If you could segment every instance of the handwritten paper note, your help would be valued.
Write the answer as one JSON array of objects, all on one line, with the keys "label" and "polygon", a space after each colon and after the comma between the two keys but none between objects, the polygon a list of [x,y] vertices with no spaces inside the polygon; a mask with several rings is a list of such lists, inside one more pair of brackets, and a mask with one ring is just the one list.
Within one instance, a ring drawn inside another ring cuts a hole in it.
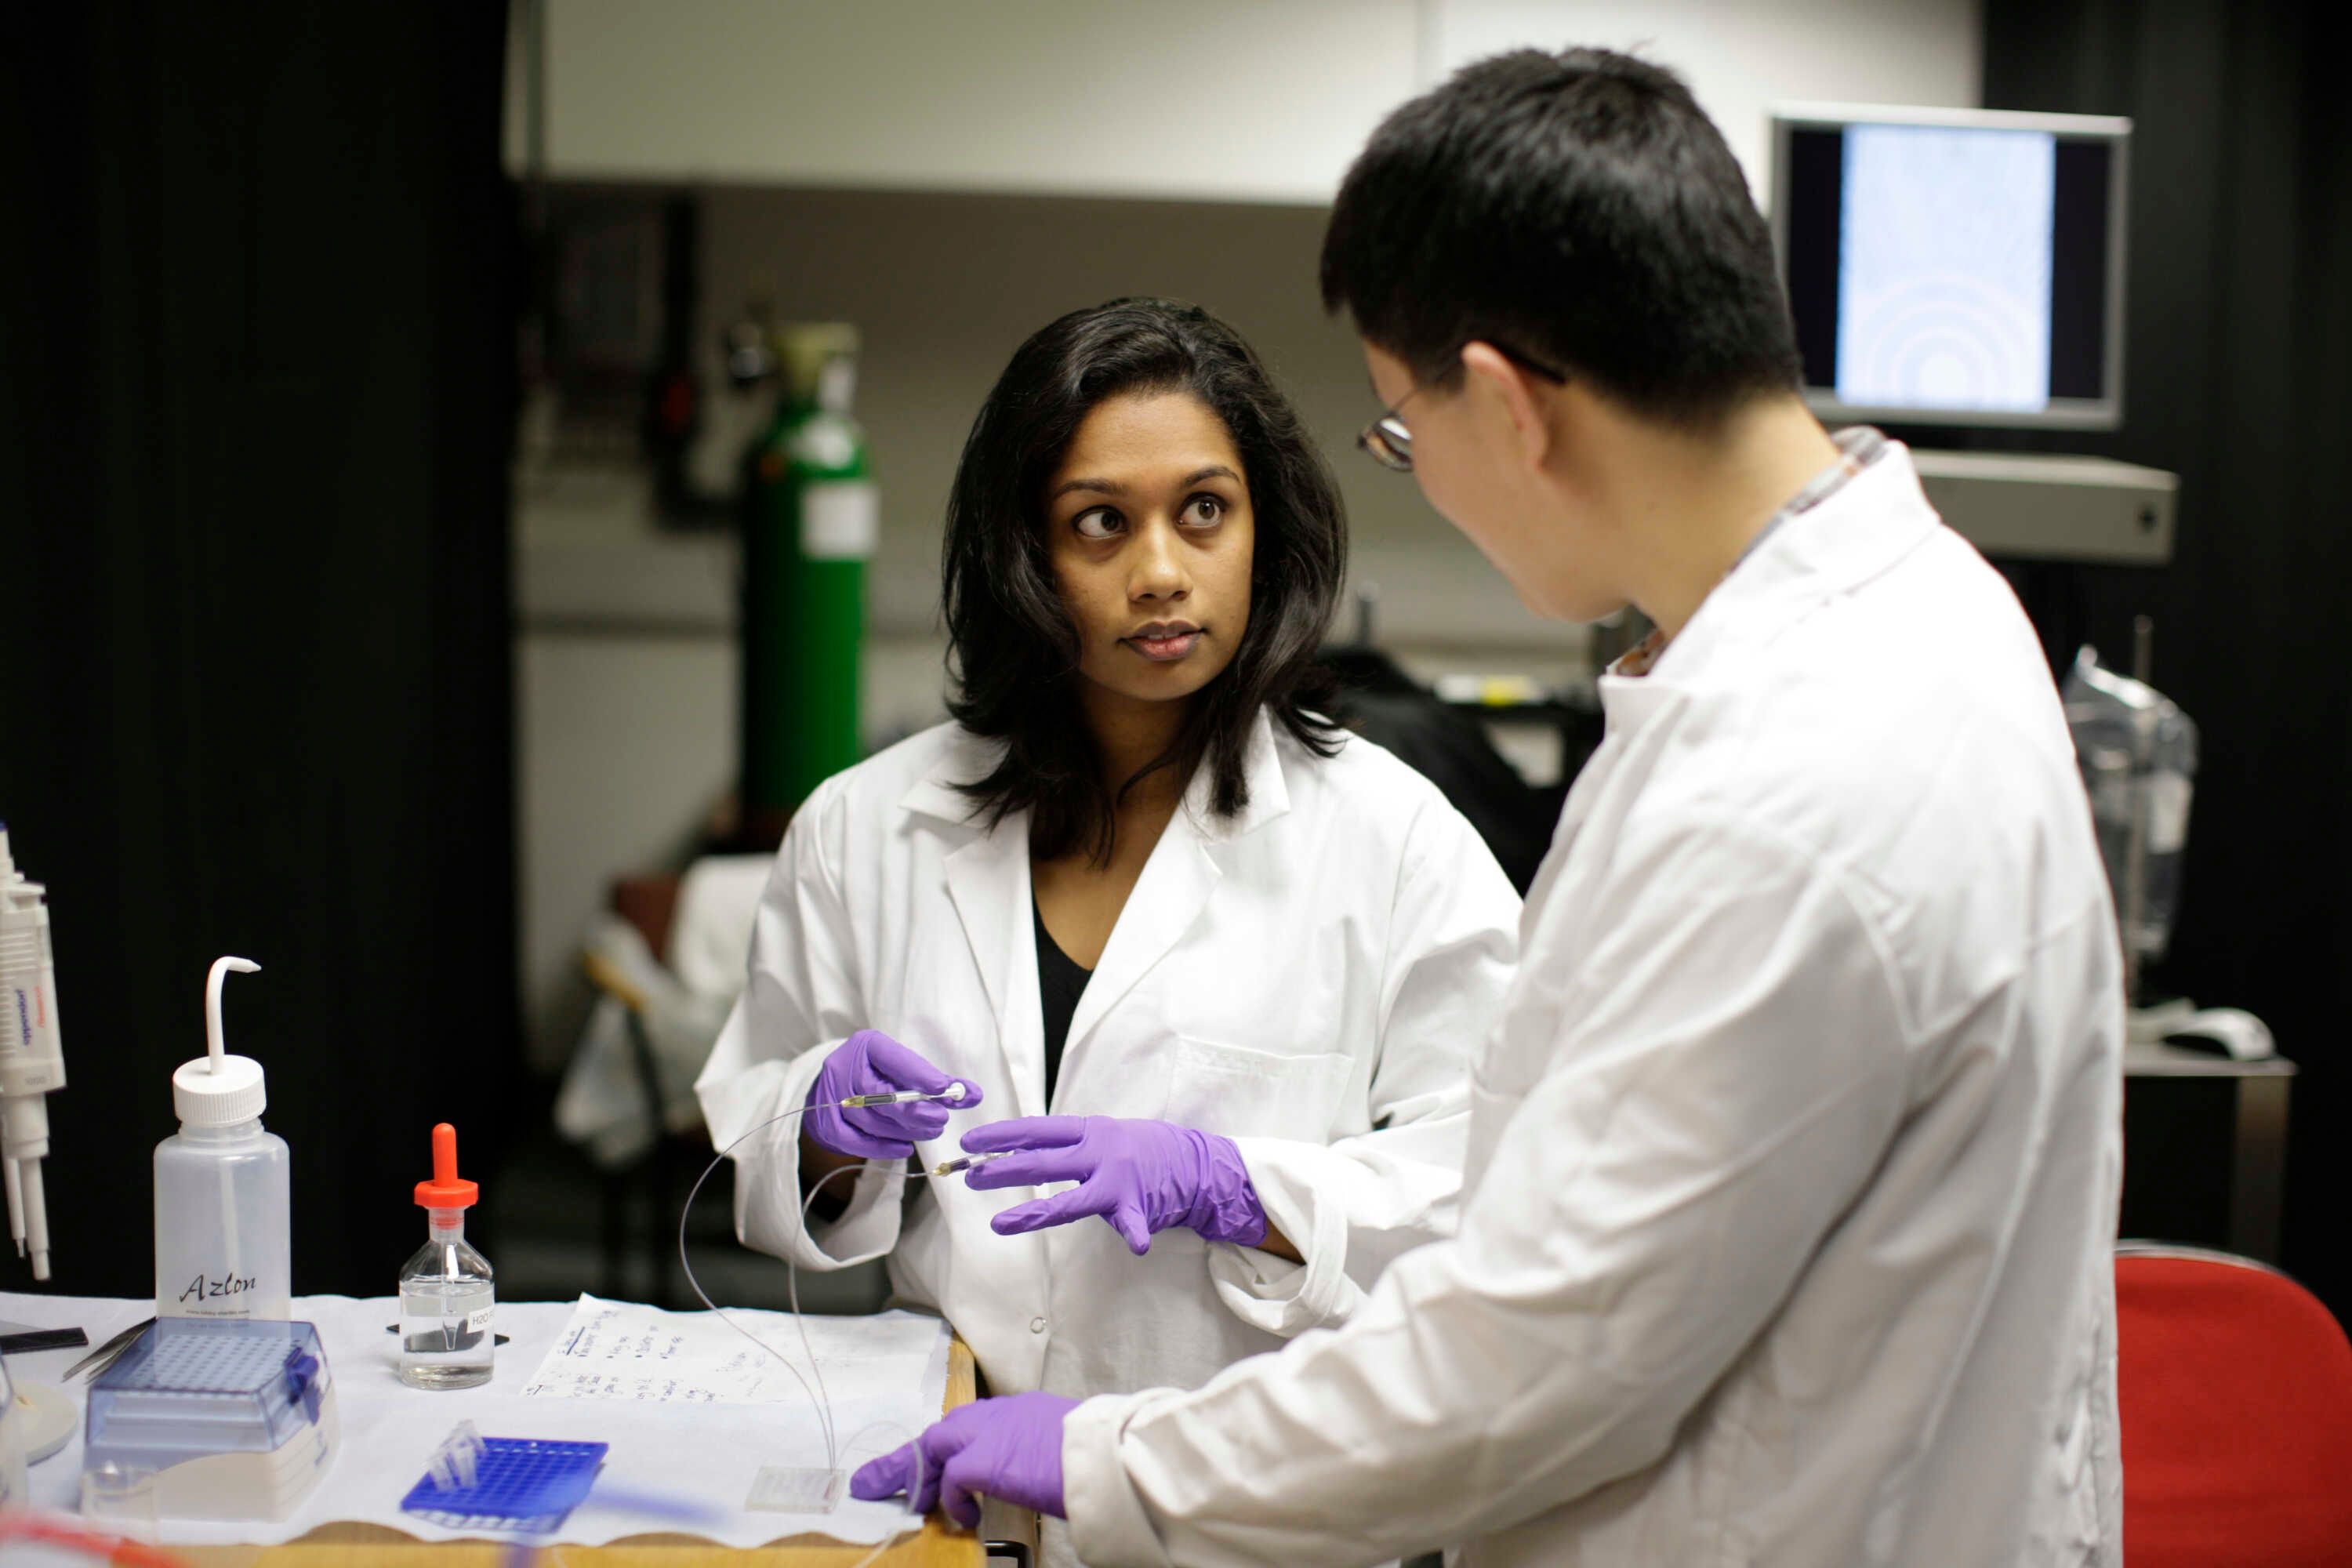
[{"label": "handwritten paper note", "polygon": [[922,1384],[929,1363],[942,1356],[947,1330],[940,1320],[905,1311],[849,1318],[806,1316],[806,1346],[791,1313],[753,1310],[678,1313],[582,1296],[562,1333],[523,1391],[525,1395],[665,1404],[756,1404],[808,1400],[821,1379],[829,1401],[844,1401]]}]

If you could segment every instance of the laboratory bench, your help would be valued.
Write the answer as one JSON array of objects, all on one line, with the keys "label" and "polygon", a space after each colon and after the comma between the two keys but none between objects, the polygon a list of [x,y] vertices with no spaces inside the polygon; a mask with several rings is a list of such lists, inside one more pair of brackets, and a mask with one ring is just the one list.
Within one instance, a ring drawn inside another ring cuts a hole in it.
[{"label": "laboratory bench", "polygon": [[[365,1501],[324,1497],[322,1521],[292,1539],[275,1543],[236,1542],[240,1525],[165,1519],[152,1536],[144,1521],[84,1521],[92,1530],[160,1540],[163,1550],[196,1568],[445,1568],[514,1564],[523,1542],[488,1531],[428,1541],[367,1514],[402,1515]],[[650,1527],[591,1546],[531,1538],[528,1562],[570,1568],[698,1568],[702,1564],[756,1565],[770,1568],[981,1568],[988,1559],[982,1534],[952,1528],[933,1514],[916,1531],[876,1547],[809,1532],[781,1536],[755,1545],[731,1546],[647,1519]],[[320,1325],[338,1417],[329,1471],[290,1517],[297,1521],[355,1466],[368,1480],[380,1472],[390,1498],[396,1499],[420,1466],[412,1413],[379,1380],[392,1380],[394,1356],[376,1353],[373,1325],[395,1310],[391,1299],[297,1298],[295,1316]],[[37,1509],[64,1514],[80,1486],[82,1421],[94,1379],[63,1376],[88,1351],[74,1348],[9,1356],[8,1370],[19,1384],[44,1384],[70,1401],[76,1421],[63,1450],[31,1466],[29,1499]],[[565,1396],[547,1400],[550,1429],[533,1436],[577,1438],[581,1411],[594,1410],[592,1430],[635,1436],[639,1469],[676,1434],[709,1430],[699,1407],[635,1405],[625,1399]],[[569,1357],[578,1341],[570,1305],[500,1304],[500,1326],[516,1318],[513,1344],[499,1351],[500,1398],[526,1391],[537,1394],[560,1335]],[[152,1310],[148,1303],[0,1293],[0,1317],[38,1328],[79,1326],[95,1348]],[[961,1339],[949,1335],[941,1410],[971,1402],[976,1395],[975,1359]],[[1034,1516],[991,1505],[987,1535],[1034,1544]],[[624,1443],[616,1442],[597,1485],[660,1487],[622,1468]],[[524,1423],[515,1405],[492,1403],[478,1411],[494,1448],[500,1426]],[[417,1394],[419,1399],[449,1401],[447,1420],[475,1418],[460,1392]],[[737,1540],[758,1540],[754,1517],[732,1510],[725,1531]],[[715,1436],[734,1458],[749,1445],[740,1434]],[[253,1531],[258,1540],[287,1534],[293,1526],[261,1523]],[[741,1424],[751,1405],[708,1407]],[[940,1363],[934,1359],[923,1384],[934,1387]],[[624,1495],[606,1508],[641,1508]],[[898,1331],[877,1321],[875,1333]]]},{"label": "laboratory bench", "polygon": [[[947,1526],[937,1513],[926,1519],[919,1533],[890,1544],[884,1550],[805,1534],[751,1548],[731,1548],[678,1534],[649,1533],[599,1547],[571,1545],[534,1551],[528,1561],[558,1568],[982,1568],[985,1557],[980,1536]],[[496,1542],[423,1542],[380,1526],[345,1524],[325,1526],[297,1541],[271,1547],[227,1546],[173,1548],[194,1568],[515,1568],[514,1546]],[[959,1337],[950,1343],[946,1410],[975,1398],[975,1363],[968,1345]]]}]

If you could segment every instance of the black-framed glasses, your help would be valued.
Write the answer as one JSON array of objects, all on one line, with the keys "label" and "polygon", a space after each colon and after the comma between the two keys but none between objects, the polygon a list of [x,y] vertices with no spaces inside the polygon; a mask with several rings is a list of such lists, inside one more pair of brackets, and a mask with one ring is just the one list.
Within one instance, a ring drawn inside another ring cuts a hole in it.
[{"label": "black-framed glasses", "polygon": [[[1400,416],[1400,410],[1424,387],[1418,383],[1360,432],[1356,444],[1382,467],[1395,472],[1411,472],[1413,468],[1411,433]],[[1556,384],[1565,384],[1569,379],[1566,373],[1490,340],[1486,342],[1502,356],[1529,373]]]}]

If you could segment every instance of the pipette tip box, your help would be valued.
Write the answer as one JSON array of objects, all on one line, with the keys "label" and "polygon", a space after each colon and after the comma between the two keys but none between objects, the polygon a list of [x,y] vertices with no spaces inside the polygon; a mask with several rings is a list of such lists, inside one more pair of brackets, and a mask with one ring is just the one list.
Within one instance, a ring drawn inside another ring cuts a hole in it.
[{"label": "pipette tip box", "polygon": [[86,1418],[83,1476],[83,1511],[100,1517],[142,1516],[227,1521],[285,1518],[311,1492],[333,1457],[338,1433],[332,1381],[319,1333],[310,1322],[163,1319],[99,1376],[91,1387]]}]

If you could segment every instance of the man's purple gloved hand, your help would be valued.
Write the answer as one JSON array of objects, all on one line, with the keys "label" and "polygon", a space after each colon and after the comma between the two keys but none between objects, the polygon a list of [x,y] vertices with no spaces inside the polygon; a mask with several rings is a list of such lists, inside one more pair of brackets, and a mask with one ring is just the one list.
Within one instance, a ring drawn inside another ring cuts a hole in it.
[{"label": "man's purple gloved hand", "polygon": [[1150,1233],[1181,1225],[1213,1241],[1256,1247],[1267,1237],[1267,1220],[1238,1148],[1227,1138],[1159,1121],[1095,1117],[1049,1116],[1005,1120],[974,1128],[961,1140],[967,1152],[1013,1152],[968,1172],[967,1184],[979,1190],[1076,1180],[1083,1184],[1073,1190],[1011,1207],[992,1217],[992,1227],[1000,1234],[1020,1234],[1099,1215],[1141,1256],[1149,1249]]},{"label": "man's purple gloved hand", "polygon": [[926,1513],[940,1505],[955,1522],[969,1528],[978,1523],[982,1494],[1057,1517],[1066,1517],[1062,1458],[1063,1420],[1080,1401],[1040,1392],[976,1401],[950,1412],[914,1441],[858,1468],[850,1480],[851,1496],[869,1501],[908,1492],[912,1512]]},{"label": "man's purple gloved hand", "polygon": [[[949,1076],[913,1050],[874,1029],[854,1033],[826,1058],[810,1091],[803,1128],[823,1147],[856,1158],[898,1160],[912,1155],[915,1142],[937,1137],[945,1129],[950,1110],[979,1105],[982,1097],[978,1085]],[[924,1101],[844,1110],[834,1103],[852,1096],[913,1090],[938,1093],[959,1082],[964,1089],[961,1101]]]}]

